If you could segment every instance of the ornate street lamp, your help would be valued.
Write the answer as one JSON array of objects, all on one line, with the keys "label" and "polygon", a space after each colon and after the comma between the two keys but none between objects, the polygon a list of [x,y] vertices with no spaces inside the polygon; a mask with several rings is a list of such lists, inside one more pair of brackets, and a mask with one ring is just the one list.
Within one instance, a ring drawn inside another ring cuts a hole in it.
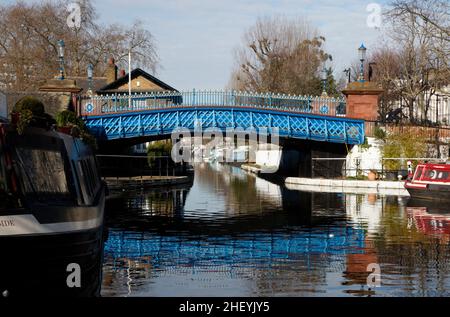
[{"label": "ornate street lamp", "polygon": [[347,68],[346,70],[345,68],[343,72],[345,72],[348,78],[348,83],[352,82],[351,81],[351,68]]},{"label": "ornate street lamp", "polygon": [[326,89],[327,75],[327,71],[325,67],[325,65],[322,69],[321,73],[322,89],[322,95],[326,96],[327,94]]},{"label": "ornate street lamp", "polygon": [[364,62],[366,58],[366,52],[367,50],[363,43],[358,49],[359,56],[360,62],[360,69],[359,80],[360,82],[364,82]]},{"label": "ornate street lamp", "polygon": [[88,82],[88,94],[90,94],[90,96],[93,92],[93,72],[94,68],[92,64],[89,64],[87,68]]},{"label": "ornate street lamp", "polygon": [[60,68],[59,73],[60,71],[59,78],[60,80],[64,80],[64,57],[65,51],[64,53],[65,45],[65,44],[63,40],[59,40],[58,43],[58,51],[60,66]]}]

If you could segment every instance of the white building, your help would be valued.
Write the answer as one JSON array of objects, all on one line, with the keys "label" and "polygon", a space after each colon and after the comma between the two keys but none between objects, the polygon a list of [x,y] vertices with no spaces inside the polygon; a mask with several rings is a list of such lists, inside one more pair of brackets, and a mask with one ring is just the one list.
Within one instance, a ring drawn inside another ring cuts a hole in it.
[{"label": "white building", "polygon": [[[417,98],[414,107],[414,117],[420,120],[424,121],[428,121],[434,123],[438,123],[446,126],[450,126],[450,86],[447,86],[435,92],[430,98],[430,92],[425,92],[422,96]],[[403,108],[403,114],[409,117],[409,110],[403,101],[396,101],[394,108]],[[427,99],[430,99],[429,106],[427,113],[425,115],[425,105]]]}]

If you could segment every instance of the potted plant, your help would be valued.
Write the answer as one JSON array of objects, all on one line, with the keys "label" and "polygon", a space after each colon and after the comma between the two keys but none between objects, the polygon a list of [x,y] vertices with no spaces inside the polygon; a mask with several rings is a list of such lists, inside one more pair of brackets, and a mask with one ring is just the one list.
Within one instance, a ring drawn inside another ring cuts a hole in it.
[{"label": "potted plant", "polygon": [[370,170],[368,174],[368,180],[373,181],[375,181],[378,177],[378,173],[374,170]]},{"label": "potted plant", "polygon": [[57,114],[55,119],[56,119],[57,130],[62,133],[68,134],[71,135],[75,127],[79,128],[78,129],[78,130],[82,130],[82,124],[79,119],[74,112],[67,110],[65,110],[58,113]]},{"label": "potted plant", "polygon": [[19,134],[23,134],[24,130],[30,125],[39,125],[48,120],[50,116],[45,113],[45,109],[43,103],[38,99],[34,97],[30,96],[26,96],[22,98],[15,104],[11,114],[12,123],[15,125]]},{"label": "potted plant", "polygon": [[56,116],[56,121],[57,129],[59,132],[68,134],[76,138],[80,138],[87,144],[91,146],[95,149],[97,148],[97,143],[95,137],[92,136],[87,129],[83,120],[77,117],[77,115],[73,111],[66,110],[59,112]]}]

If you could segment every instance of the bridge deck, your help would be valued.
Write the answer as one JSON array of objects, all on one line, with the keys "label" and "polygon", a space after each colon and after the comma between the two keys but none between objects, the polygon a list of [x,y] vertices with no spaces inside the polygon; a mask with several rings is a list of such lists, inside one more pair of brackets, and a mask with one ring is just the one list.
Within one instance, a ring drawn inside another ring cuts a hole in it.
[{"label": "bridge deck", "polygon": [[214,92],[200,94],[196,92],[165,92],[146,95],[140,94],[129,96],[125,95],[82,98],[79,104],[79,113],[85,121],[87,125],[96,136],[107,140],[171,134],[176,128],[182,127],[193,131],[200,123],[203,128],[217,128],[224,132],[230,128],[254,129],[259,130],[265,128],[268,134],[278,133],[280,137],[287,137],[339,143],[360,144],[364,142],[364,120],[345,118],[345,101],[341,99],[304,96],[284,96],[264,95],[230,92]]}]

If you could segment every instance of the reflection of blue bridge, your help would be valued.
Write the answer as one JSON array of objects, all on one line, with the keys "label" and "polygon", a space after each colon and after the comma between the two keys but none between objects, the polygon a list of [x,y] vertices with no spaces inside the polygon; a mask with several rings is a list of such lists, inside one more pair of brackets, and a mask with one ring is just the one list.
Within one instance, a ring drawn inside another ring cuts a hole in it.
[{"label": "reflection of blue bridge", "polygon": [[254,94],[235,92],[194,92],[162,92],[144,95],[134,94],[131,98],[126,95],[87,97],[80,98],[79,106],[79,113],[85,121],[89,129],[100,138],[108,140],[147,137],[163,137],[171,134],[175,128],[182,127],[193,130],[197,121],[201,123],[203,128],[214,127],[223,131],[228,128],[267,128],[270,134],[277,127],[280,136],[294,138],[338,143],[359,144],[364,143],[364,120],[345,118],[345,99],[304,96],[295,96],[264,94]]},{"label": "reflection of blue bridge", "polygon": [[105,255],[109,257],[134,259],[149,256],[156,265],[161,262],[172,264],[191,264],[201,261],[207,261],[217,265],[227,265],[241,262],[262,260],[267,261],[294,258],[299,255],[323,254],[343,256],[363,252],[365,234],[363,230],[350,227],[338,228],[292,232],[285,232],[271,233],[261,232],[249,233],[238,237],[222,236],[210,236],[206,239],[190,240],[175,236],[157,236],[153,234],[111,231],[108,240],[105,245]]}]

